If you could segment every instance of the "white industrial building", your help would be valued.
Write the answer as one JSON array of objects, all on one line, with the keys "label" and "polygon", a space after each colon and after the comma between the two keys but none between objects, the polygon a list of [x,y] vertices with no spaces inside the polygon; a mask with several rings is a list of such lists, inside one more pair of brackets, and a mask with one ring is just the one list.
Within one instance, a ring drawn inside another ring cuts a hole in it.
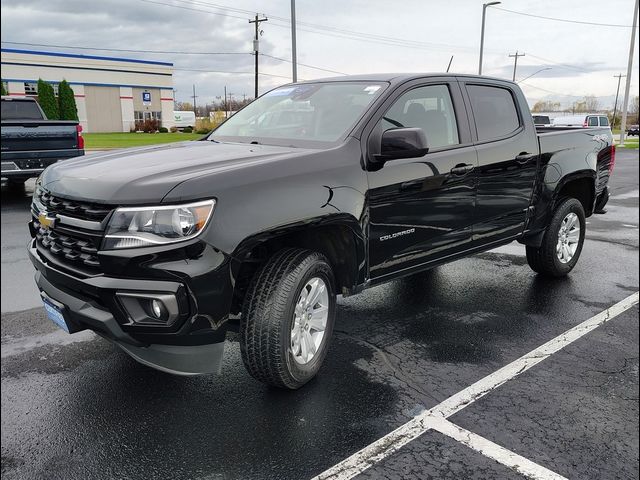
[{"label": "white industrial building", "polygon": [[173,123],[174,100],[173,95],[173,64],[164,62],[66,53],[34,51],[1,48],[1,70],[2,80],[9,95],[22,96],[37,96],[37,82],[40,78],[53,85],[57,94],[57,84],[65,78],[74,91],[80,121],[85,132],[128,132],[133,129],[137,120],[158,119],[162,126],[169,128]]}]

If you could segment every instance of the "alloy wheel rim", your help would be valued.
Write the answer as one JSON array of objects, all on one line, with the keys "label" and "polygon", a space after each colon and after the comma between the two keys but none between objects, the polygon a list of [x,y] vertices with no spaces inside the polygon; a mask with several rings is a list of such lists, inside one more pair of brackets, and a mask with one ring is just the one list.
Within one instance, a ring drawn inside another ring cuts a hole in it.
[{"label": "alloy wheel rim", "polygon": [[292,355],[296,363],[303,365],[308,364],[320,350],[324,340],[329,312],[329,295],[326,283],[320,277],[314,277],[307,281],[301,291],[295,307],[290,337],[290,344]]},{"label": "alloy wheel rim", "polygon": [[570,262],[574,257],[579,245],[580,237],[580,223],[577,214],[571,212],[562,221],[558,234],[558,240],[556,248],[557,257],[561,263],[565,264]]}]

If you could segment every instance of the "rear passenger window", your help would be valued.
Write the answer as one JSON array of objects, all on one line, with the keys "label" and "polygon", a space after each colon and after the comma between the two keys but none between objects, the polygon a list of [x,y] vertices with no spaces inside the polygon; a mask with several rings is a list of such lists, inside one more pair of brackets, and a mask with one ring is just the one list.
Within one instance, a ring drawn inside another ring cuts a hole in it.
[{"label": "rear passenger window", "polygon": [[455,115],[450,93],[446,85],[432,85],[413,89],[402,95],[391,107],[382,118],[381,123],[383,131],[394,128],[411,127],[421,128],[425,133],[430,148],[439,148],[459,144],[459,139]]},{"label": "rear passenger window", "polygon": [[600,126],[609,126],[609,123],[608,118],[603,116],[604,117],[600,117]]},{"label": "rear passenger window", "polygon": [[589,117],[588,120],[588,126],[598,126],[598,117]]},{"label": "rear passenger window", "polygon": [[476,124],[479,142],[498,138],[508,135],[519,128],[520,124],[519,118],[514,99],[510,91],[504,88],[487,86],[469,85],[467,88],[469,93]]}]

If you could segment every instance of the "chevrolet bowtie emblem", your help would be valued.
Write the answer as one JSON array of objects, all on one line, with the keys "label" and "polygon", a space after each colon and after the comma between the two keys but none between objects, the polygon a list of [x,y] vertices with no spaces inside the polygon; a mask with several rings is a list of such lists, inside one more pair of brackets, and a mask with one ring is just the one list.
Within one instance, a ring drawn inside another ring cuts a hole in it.
[{"label": "chevrolet bowtie emblem", "polygon": [[54,217],[48,217],[47,212],[43,212],[39,214],[38,218],[38,222],[39,222],[41,227],[45,229],[49,229],[53,227],[57,219]]}]

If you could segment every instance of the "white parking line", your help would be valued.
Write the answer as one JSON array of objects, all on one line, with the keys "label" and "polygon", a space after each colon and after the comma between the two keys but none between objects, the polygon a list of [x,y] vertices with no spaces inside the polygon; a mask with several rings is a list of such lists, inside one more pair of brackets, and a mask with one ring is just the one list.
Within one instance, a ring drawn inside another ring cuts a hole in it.
[{"label": "white parking line", "polygon": [[432,429],[441,433],[498,462],[510,468],[520,474],[529,478],[539,480],[567,480],[566,478],[492,442],[472,432],[462,428],[441,417],[431,417],[428,422]]},{"label": "white parking line", "polygon": [[311,480],[348,480],[361,473],[389,456],[430,429],[430,422],[432,417],[448,418],[501,385],[531,368],[558,351],[637,304],[640,292],[636,292],[620,302],[574,327],[495,372],[466,388],[432,408],[418,415],[398,428],[315,477]]}]

